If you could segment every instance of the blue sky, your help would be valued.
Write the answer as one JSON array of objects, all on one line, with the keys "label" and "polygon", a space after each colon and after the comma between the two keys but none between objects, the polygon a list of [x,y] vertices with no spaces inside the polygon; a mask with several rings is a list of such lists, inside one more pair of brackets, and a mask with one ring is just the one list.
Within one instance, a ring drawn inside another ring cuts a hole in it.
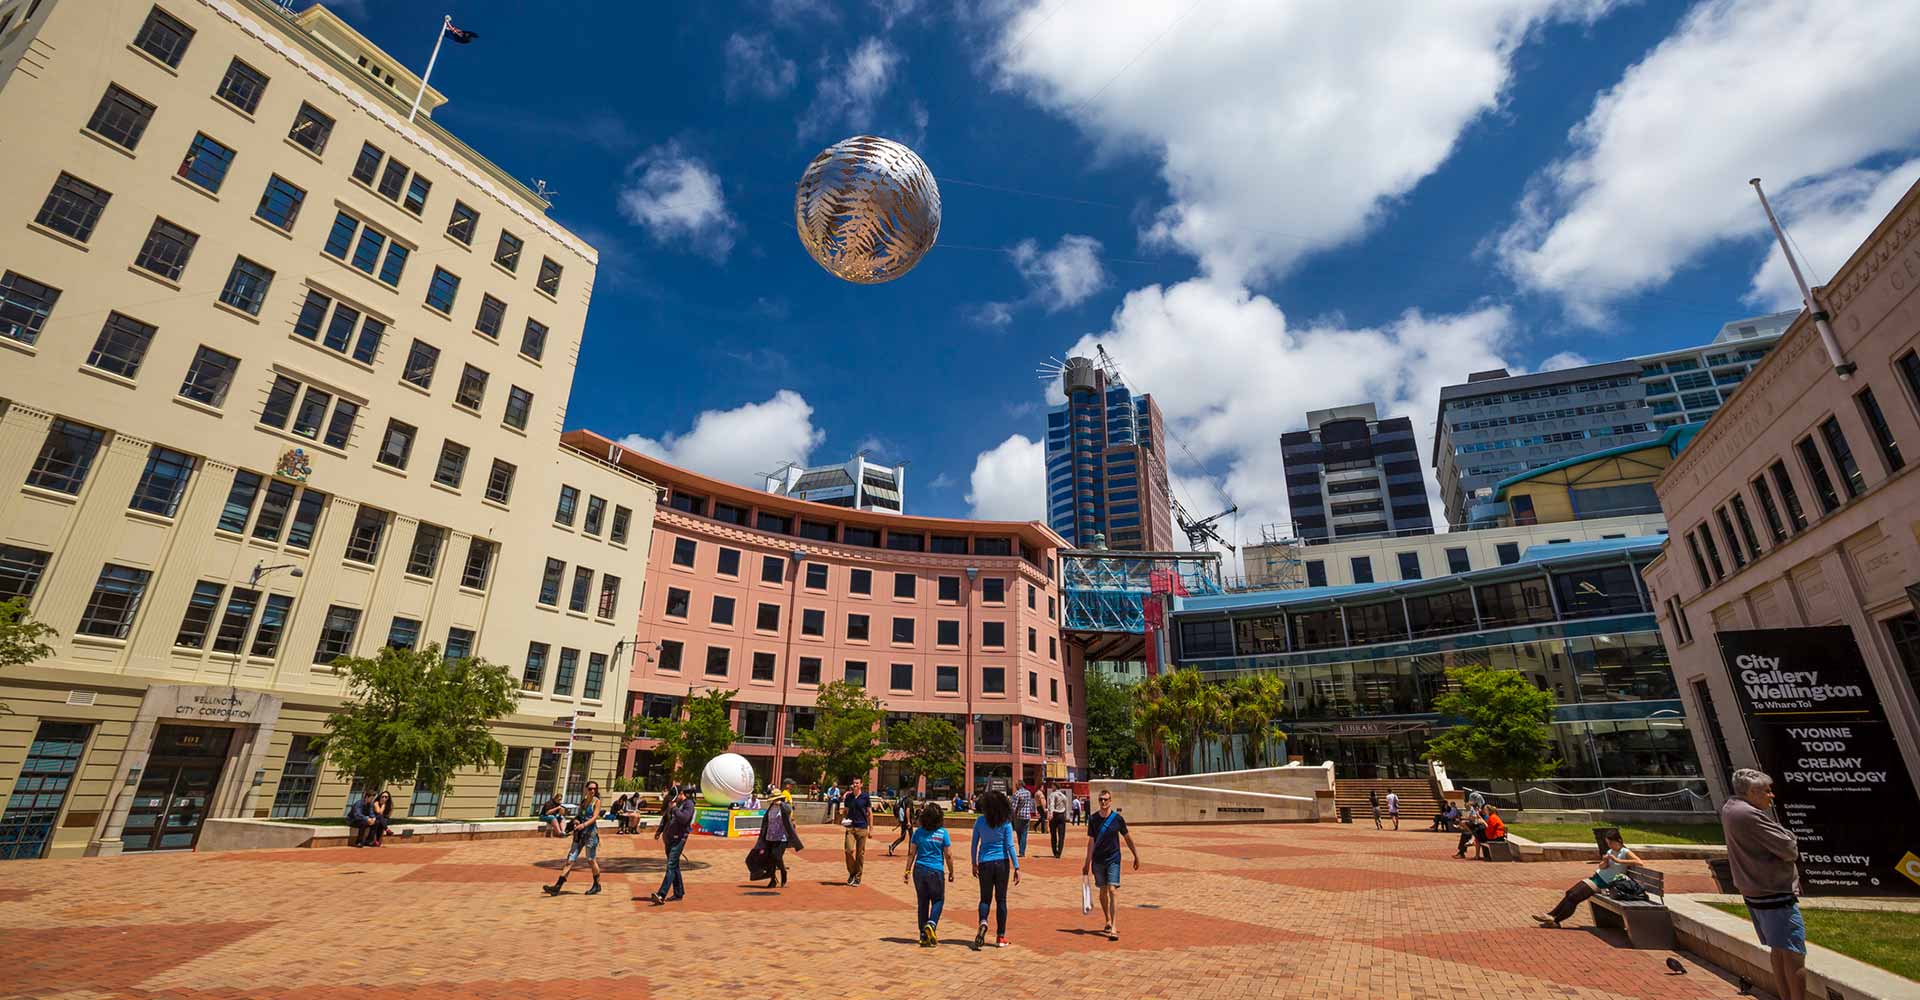
[{"label": "blue sky", "polygon": [[[552,215],[600,247],[602,259],[568,420],[713,474],[745,481],[785,460],[841,461],[860,447],[909,463],[908,510],[936,515],[1041,516],[1043,387],[1032,372],[1050,356],[1105,342],[1132,383],[1159,398],[1177,437],[1175,491],[1204,514],[1229,495],[1242,506],[1241,536],[1286,517],[1277,440],[1312,408],[1370,400],[1413,417],[1428,441],[1438,387],[1496,363],[1520,371],[1704,343],[1726,320],[1797,304],[1745,180],[1762,175],[1819,277],[1835,268],[1920,172],[1920,19],[1902,2],[1611,3],[1606,0],[1475,0],[1470,4],[941,0],[775,0],[667,6],[566,2],[530,8],[503,0],[448,0],[455,22],[481,39],[445,50],[432,82],[451,99],[435,118],[517,176],[545,178],[557,194]],[[863,131],[907,141],[942,179],[942,243],[907,277],[878,287],[844,284],[813,265],[791,231],[793,182],[820,147]],[[359,3],[341,12],[396,57],[423,66],[438,16],[415,4]]]}]

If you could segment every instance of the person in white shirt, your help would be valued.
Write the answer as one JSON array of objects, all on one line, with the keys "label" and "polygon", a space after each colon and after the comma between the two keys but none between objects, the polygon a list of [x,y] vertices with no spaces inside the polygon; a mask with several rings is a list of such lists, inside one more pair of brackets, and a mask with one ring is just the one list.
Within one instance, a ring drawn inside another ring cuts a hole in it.
[{"label": "person in white shirt", "polygon": [[1048,812],[1050,840],[1053,856],[1057,859],[1062,856],[1066,841],[1066,834],[1072,798],[1065,785],[1055,784],[1047,794],[1046,807]]},{"label": "person in white shirt", "polygon": [[1399,798],[1396,792],[1390,791],[1387,796],[1386,800],[1389,817],[1393,823],[1392,828],[1397,831],[1398,825]]}]

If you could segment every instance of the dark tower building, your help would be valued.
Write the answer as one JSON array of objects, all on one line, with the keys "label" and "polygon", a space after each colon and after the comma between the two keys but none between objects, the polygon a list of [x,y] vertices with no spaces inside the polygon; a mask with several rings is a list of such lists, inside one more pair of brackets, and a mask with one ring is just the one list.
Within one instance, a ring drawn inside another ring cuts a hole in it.
[{"label": "dark tower building", "polygon": [[1308,429],[1282,435],[1281,442],[1290,509],[1296,535],[1309,543],[1363,535],[1431,533],[1433,529],[1426,483],[1419,461],[1411,423],[1407,417],[1379,419],[1375,405],[1368,403],[1307,412]]}]

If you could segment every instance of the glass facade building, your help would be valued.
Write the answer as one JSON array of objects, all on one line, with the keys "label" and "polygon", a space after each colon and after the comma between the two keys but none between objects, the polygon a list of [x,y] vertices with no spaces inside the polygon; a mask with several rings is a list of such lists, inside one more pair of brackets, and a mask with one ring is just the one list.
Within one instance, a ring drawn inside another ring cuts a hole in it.
[{"label": "glass facade building", "polygon": [[1098,535],[1110,549],[1165,552],[1173,548],[1170,499],[1165,460],[1164,433],[1160,412],[1149,395],[1133,393],[1125,384],[1087,358],[1071,358],[1061,373],[1066,402],[1049,410],[1046,440],[1048,525],[1074,548],[1094,548]]}]

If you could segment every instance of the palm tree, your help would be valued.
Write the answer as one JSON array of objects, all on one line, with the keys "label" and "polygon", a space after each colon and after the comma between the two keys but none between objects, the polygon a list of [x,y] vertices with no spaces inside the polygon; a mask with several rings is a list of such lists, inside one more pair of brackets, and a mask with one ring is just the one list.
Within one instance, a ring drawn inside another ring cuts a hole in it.
[{"label": "palm tree", "polygon": [[1210,736],[1225,735],[1232,704],[1224,687],[1209,680],[1197,669],[1188,668],[1173,671],[1163,677],[1161,695],[1170,719],[1179,729],[1183,743],[1190,756],[1187,762],[1194,772],[1199,770],[1198,754]]},{"label": "palm tree", "polygon": [[1276,673],[1257,673],[1242,676],[1229,683],[1227,689],[1231,704],[1230,717],[1233,732],[1244,732],[1247,738],[1245,763],[1248,767],[1267,766],[1267,751],[1270,740],[1285,736],[1273,722],[1284,714],[1286,708],[1285,683]]}]

